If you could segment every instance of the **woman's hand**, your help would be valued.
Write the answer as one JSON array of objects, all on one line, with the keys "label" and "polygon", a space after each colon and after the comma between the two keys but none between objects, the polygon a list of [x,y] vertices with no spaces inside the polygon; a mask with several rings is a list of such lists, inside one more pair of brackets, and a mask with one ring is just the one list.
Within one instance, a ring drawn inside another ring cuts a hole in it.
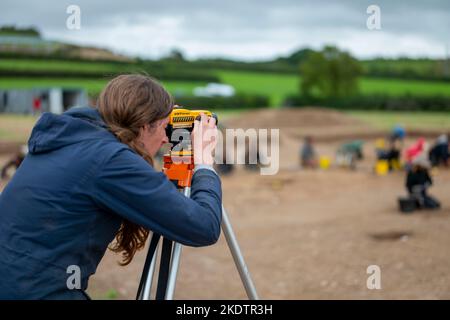
[{"label": "woman's hand", "polygon": [[194,165],[208,165],[212,166],[214,162],[213,152],[216,146],[217,142],[217,135],[218,135],[216,123],[216,119],[212,117],[208,117],[202,113],[200,121],[195,119],[194,124],[194,128],[191,135],[194,154]]}]

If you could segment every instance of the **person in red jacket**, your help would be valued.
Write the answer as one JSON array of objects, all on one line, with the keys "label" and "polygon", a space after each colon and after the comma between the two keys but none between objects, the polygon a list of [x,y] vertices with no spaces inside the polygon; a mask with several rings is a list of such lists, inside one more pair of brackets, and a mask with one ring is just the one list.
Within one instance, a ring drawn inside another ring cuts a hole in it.
[{"label": "person in red jacket", "polygon": [[41,113],[42,111],[42,104],[41,97],[39,96],[37,96],[33,98],[33,115],[36,115]]}]

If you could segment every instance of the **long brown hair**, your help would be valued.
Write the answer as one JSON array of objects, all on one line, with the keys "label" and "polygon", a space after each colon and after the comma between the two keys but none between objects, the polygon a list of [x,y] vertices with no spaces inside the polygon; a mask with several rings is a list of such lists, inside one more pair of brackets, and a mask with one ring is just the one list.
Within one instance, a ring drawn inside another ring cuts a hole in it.
[{"label": "long brown hair", "polygon": [[[98,110],[109,129],[121,142],[126,144],[146,160],[151,165],[153,165],[153,159],[145,150],[142,144],[138,142],[138,138],[140,130],[146,124],[153,125],[157,120],[161,120],[169,115],[173,106],[173,100],[169,93],[155,80],[147,76],[129,74],[131,75],[121,75],[111,80],[100,94],[97,105]],[[117,234],[115,243],[108,248],[117,253],[122,252],[123,261],[120,264],[124,266],[130,263],[136,251],[143,248],[148,237],[149,231],[143,227],[136,224],[128,220],[124,220]]]}]

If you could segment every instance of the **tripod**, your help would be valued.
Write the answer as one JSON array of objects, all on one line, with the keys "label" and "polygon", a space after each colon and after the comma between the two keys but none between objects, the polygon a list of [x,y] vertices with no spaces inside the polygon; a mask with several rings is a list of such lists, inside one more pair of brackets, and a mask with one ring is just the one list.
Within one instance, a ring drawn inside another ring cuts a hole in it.
[{"label": "tripod", "polygon": [[[163,238],[157,287],[155,298],[157,300],[172,300],[174,294],[176,281],[180,260],[182,245],[165,238]],[[227,243],[232,255],[248,297],[250,300],[259,300],[258,296],[249,272],[242,255],[226,211],[222,204],[222,227]],[[193,174],[194,165],[192,156],[187,159],[182,157],[174,160],[179,160],[173,163],[171,156],[165,154],[163,172],[167,175],[170,180],[177,184],[177,187],[184,192],[185,197],[190,197],[191,181]],[[150,297],[155,269],[158,248],[161,236],[157,234],[153,234],[141,277],[136,299],[139,300],[150,300]]]}]

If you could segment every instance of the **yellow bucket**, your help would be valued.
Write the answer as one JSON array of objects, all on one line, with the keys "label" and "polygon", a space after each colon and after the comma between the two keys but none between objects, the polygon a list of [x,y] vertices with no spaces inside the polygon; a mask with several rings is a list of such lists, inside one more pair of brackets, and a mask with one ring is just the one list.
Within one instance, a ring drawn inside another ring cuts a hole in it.
[{"label": "yellow bucket", "polygon": [[385,160],[378,160],[376,163],[375,170],[376,174],[382,176],[387,175],[387,174],[389,170],[389,165],[387,161]]},{"label": "yellow bucket", "polygon": [[331,161],[329,157],[321,156],[319,159],[319,167],[324,170],[328,169],[330,167],[331,163]]}]

